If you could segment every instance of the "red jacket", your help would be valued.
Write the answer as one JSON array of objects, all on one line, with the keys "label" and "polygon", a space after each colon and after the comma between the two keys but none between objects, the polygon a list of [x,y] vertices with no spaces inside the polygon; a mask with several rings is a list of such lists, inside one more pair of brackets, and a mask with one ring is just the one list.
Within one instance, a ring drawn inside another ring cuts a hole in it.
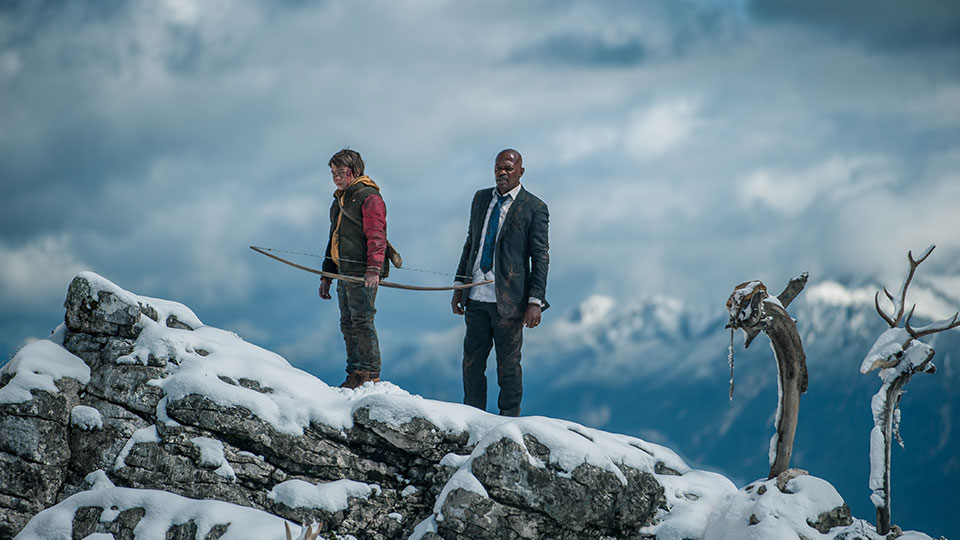
[{"label": "red jacket", "polygon": [[363,230],[367,240],[367,273],[379,274],[384,263],[387,243],[386,236],[386,209],[382,197],[378,194],[370,194],[364,201],[361,207],[362,213]]}]

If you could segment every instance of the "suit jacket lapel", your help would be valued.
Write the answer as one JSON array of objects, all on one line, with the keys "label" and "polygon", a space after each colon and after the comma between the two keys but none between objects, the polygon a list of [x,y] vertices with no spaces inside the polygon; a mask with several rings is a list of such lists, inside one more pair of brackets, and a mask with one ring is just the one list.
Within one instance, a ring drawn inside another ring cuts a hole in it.
[{"label": "suit jacket lapel", "polygon": [[480,239],[484,237],[485,232],[483,229],[484,221],[486,213],[493,196],[493,190],[487,190],[480,196],[480,201],[481,203],[475,216],[474,229],[476,237],[473,241],[475,245],[479,247]]},{"label": "suit jacket lapel", "polygon": [[526,194],[525,190],[521,185],[521,187],[517,194],[516,200],[511,204],[503,223],[498,233],[497,241],[502,235],[503,231],[509,227],[517,214],[522,210],[522,207],[526,199]]}]

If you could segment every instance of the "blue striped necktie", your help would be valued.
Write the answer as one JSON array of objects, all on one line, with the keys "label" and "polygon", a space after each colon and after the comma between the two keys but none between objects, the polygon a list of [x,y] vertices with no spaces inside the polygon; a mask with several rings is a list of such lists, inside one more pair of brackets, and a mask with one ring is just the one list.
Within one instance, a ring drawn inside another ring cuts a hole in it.
[{"label": "blue striped necktie", "polygon": [[494,194],[498,199],[491,211],[488,220],[488,225],[485,234],[483,251],[481,256],[480,265],[481,272],[487,273],[492,269],[494,249],[496,244],[497,233],[499,225],[501,209],[503,204],[507,201],[510,195],[504,195]]}]

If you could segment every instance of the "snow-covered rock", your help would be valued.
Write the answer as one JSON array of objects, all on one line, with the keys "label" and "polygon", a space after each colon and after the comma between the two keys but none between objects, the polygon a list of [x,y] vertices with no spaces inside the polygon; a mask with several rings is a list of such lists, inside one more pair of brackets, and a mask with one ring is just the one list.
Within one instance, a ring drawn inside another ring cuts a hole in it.
[{"label": "snow-covered rock", "polygon": [[792,479],[785,494],[757,498],[757,484],[741,490],[721,475],[692,469],[668,447],[547,417],[502,418],[463,405],[423,399],[387,382],[346,390],[333,387],[234,334],[204,325],[186,306],[135,295],[90,272],[77,275],[68,291],[66,323],[52,337],[24,348],[0,373],[0,537],[55,539],[102,537],[108,533],[127,538],[283,538],[283,522],[320,523],[322,534],[363,539],[410,538],[759,538],[745,513],[779,520],[777,529],[812,538],[837,538],[842,524],[823,521],[822,515],[842,514],[843,502],[827,482],[810,477]]}]

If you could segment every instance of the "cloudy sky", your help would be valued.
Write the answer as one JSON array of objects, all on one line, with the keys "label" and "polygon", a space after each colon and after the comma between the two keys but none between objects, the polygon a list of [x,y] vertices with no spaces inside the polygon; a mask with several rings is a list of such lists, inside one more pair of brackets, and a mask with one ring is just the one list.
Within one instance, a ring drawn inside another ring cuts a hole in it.
[{"label": "cloudy sky", "polygon": [[[342,146],[360,150],[388,205],[389,236],[411,268],[453,273],[465,235],[469,202],[475,189],[492,185],[493,156],[511,146],[524,154],[524,186],[550,204],[551,264],[548,294],[558,316],[594,293],[629,299],[658,293],[720,308],[735,284],[756,277],[777,288],[804,269],[816,279],[884,279],[896,287],[903,272],[905,251],[938,244],[929,266],[960,274],[960,9],[956,2],[876,0],[673,1],[335,1],[245,2],[170,0],[159,2],[2,2],[0,8],[0,363],[30,338],[42,337],[60,322],[66,285],[79,270],[92,270],[136,293],[184,302],[204,320],[283,353],[294,363],[307,364],[324,348],[339,347],[336,304],[317,299],[315,278],[250,252],[249,244],[322,254],[333,187],[326,162]],[[378,323],[384,348],[421,333],[447,332],[460,322],[449,311],[449,294],[380,291]],[[450,276],[397,270],[394,281],[446,285]]]}]

